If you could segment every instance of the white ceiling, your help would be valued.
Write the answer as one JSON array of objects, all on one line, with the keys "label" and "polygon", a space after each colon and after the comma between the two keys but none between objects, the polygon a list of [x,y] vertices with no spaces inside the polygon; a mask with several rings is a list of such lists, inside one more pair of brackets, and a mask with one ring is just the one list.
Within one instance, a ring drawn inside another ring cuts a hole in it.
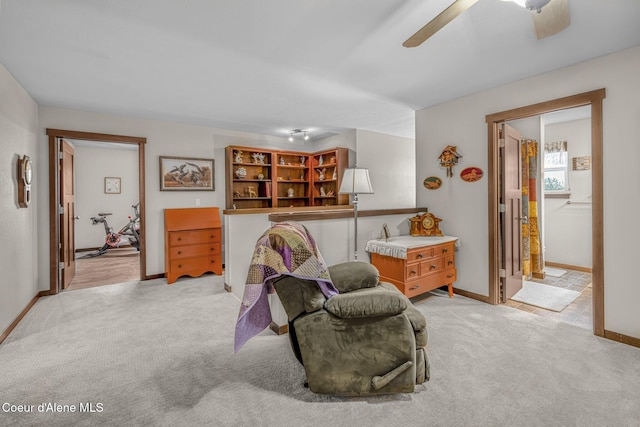
[{"label": "white ceiling", "polygon": [[39,104],[181,122],[287,137],[287,131],[294,128],[308,129],[313,137],[358,128],[408,137],[414,136],[414,110],[640,44],[640,0],[570,0],[571,25],[566,31],[539,41],[535,39],[530,12],[512,3],[499,0],[481,0],[421,46],[408,50],[401,43],[453,1],[447,0],[83,0],[0,0],[0,61]]}]

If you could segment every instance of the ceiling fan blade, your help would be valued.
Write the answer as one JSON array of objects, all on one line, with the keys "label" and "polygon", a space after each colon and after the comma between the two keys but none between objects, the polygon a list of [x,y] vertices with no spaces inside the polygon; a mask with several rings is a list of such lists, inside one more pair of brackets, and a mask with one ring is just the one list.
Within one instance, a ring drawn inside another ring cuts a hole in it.
[{"label": "ceiling fan blade", "polygon": [[474,4],[479,0],[457,0],[452,4],[403,43],[403,47],[417,47],[458,16]]},{"label": "ceiling fan blade", "polygon": [[568,0],[551,0],[550,3],[543,7],[540,13],[533,13],[533,20],[537,38],[539,40],[558,33],[568,27],[570,23],[569,13]]}]

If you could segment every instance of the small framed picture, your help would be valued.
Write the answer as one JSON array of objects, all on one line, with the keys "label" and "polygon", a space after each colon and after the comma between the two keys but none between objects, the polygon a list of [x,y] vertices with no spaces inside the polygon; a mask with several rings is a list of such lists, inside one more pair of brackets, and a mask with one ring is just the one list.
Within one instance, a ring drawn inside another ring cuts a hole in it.
[{"label": "small framed picture", "polygon": [[160,191],[190,191],[197,190],[214,191],[214,159],[193,158],[166,156],[159,156],[160,163],[159,167],[160,171]]},{"label": "small framed picture", "polygon": [[119,177],[105,177],[104,180],[104,193],[107,194],[120,194],[121,192],[121,178]]}]

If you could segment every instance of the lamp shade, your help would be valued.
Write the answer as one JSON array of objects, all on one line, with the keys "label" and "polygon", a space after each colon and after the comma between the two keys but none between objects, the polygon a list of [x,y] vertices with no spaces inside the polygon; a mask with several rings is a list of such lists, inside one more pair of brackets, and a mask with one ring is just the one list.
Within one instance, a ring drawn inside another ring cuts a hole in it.
[{"label": "lamp shade", "polygon": [[348,168],[344,170],[343,178],[340,186],[339,193],[358,194],[373,194],[373,190],[370,181],[368,169],[355,167],[357,168]]}]

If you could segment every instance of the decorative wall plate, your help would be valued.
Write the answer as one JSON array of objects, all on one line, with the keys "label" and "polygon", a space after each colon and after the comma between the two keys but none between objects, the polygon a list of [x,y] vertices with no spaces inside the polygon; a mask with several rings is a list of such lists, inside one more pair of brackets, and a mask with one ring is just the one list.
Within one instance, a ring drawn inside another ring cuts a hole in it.
[{"label": "decorative wall plate", "polygon": [[431,190],[435,190],[440,188],[442,184],[442,180],[438,177],[434,176],[431,176],[424,179],[423,184],[425,188]]},{"label": "decorative wall plate", "polygon": [[460,177],[463,181],[468,182],[475,182],[479,180],[483,177],[483,170],[477,167],[469,167],[464,169],[460,172]]}]

